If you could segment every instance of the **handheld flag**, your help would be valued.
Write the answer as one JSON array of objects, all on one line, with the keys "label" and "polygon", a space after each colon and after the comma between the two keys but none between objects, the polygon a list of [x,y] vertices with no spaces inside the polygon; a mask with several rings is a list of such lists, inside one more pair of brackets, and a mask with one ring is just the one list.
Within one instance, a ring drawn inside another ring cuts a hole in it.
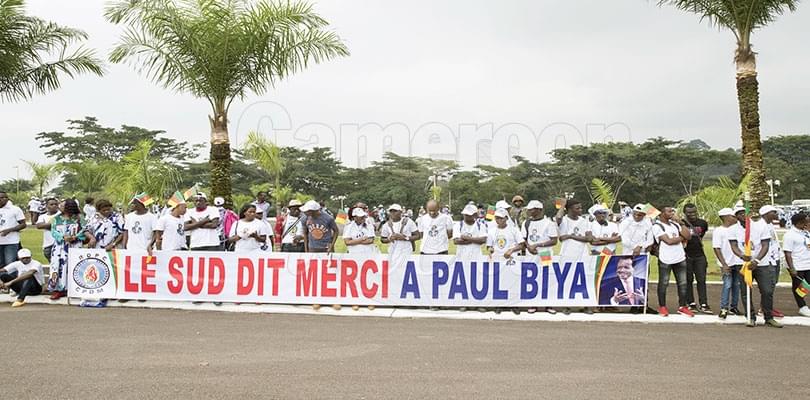
[{"label": "handheld flag", "polygon": [[192,197],[196,196],[198,192],[197,187],[196,185],[191,188],[190,188],[183,193],[183,196],[185,200],[191,199]]},{"label": "handheld flag", "polygon": [[145,206],[147,206],[151,205],[154,201],[146,192],[135,195],[132,200],[134,201],[138,201],[139,202]]},{"label": "handheld flag", "polygon": [[544,267],[550,267],[552,264],[552,254],[550,249],[541,249],[538,254],[541,266]]},{"label": "handheld flag", "polygon": [[337,214],[335,219],[335,223],[343,225],[347,223],[348,221],[348,214],[346,209],[341,209]]},{"label": "handheld flag", "polygon": [[556,198],[555,201],[555,208],[559,210],[559,209],[563,208],[566,202],[566,200],[562,198]]},{"label": "handheld flag", "polygon": [[[749,207],[747,202],[746,205],[746,224],[744,236],[744,254],[746,257],[750,257],[752,252],[750,237],[751,231],[751,221],[749,213]],[[749,262],[744,262],[743,266],[740,272],[743,276],[744,281],[747,286],[751,289],[753,282],[753,275],[752,271],[749,267],[751,263]]]},{"label": "handheld flag", "polygon": [[172,208],[173,208],[180,204],[186,204],[184,196],[180,191],[176,191],[172,196],[169,200],[168,198],[167,205]]},{"label": "handheld flag", "polygon": [[608,248],[606,247],[602,249],[600,253],[602,255],[609,256],[613,255],[613,252]]},{"label": "handheld flag", "polygon": [[806,297],[810,292],[810,283],[803,279],[800,279],[801,285],[797,287],[795,291],[798,296],[802,298]]},{"label": "handheld flag", "polygon": [[496,207],[494,206],[488,206],[487,209],[486,213],[485,218],[487,221],[491,221],[494,220],[494,216],[496,209]]},{"label": "handheld flag", "polygon": [[654,206],[649,203],[647,203],[644,207],[644,211],[647,216],[648,217],[652,219],[656,218],[661,214],[660,210],[656,209]]}]

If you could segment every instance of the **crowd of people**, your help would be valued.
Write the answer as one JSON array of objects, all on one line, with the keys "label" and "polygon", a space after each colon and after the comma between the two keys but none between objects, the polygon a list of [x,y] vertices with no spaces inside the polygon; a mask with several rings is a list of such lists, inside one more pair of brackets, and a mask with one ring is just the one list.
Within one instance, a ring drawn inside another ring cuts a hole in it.
[{"label": "crowd of people", "polygon": [[[272,207],[265,192],[259,193],[254,201],[239,208],[238,213],[226,207],[224,198],[216,197],[211,206],[205,193],[196,193],[187,199],[177,191],[164,208],[149,208],[153,201],[146,195],[134,196],[125,215],[108,200],[87,198],[82,209],[75,199],[48,198],[28,210],[33,227],[43,230],[43,253],[49,264],[49,274],[20,244],[20,233],[27,225],[23,211],[9,201],[7,194],[0,192],[0,275],[0,288],[13,290],[17,295],[16,307],[24,305],[26,296],[40,294],[45,287],[54,300],[66,295],[66,277],[69,248],[79,248],[154,250],[267,251],[321,253],[334,252],[337,241],[342,240],[350,254],[379,253],[383,244],[392,260],[413,254],[434,255],[449,254],[453,242],[456,256],[510,259],[516,255],[551,256],[559,242],[558,255],[564,262],[598,254],[653,255],[658,259],[657,314],[668,317],[667,290],[672,275],[677,284],[677,313],[692,317],[697,313],[712,314],[706,287],[708,264],[702,241],[709,230],[709,224],[699,217],[697,207],[688,203],[680,216],[673,207],[664,207],[651,218],[648,205],[622,205],[619,214],[600,204],[584,210],[582,203],[572,198],[560,203],[553,217],[547,215],[543,204],[537,200],[526,201],[520,196],[496,203],[494,212],[474,203],[465,204],[456,222],[448,209],[431,199],[415,214],[398,204],[370,209],[360,201],[347,210],[348,219],[341,229],[333,214],[318,202],[293,200],[280,209],[273,225],[268,215]],[[717,316],[723,320],[729,315],[749,315],[748,326],[755,326],[758,313],[752,310],[739,311],[750,303],[741,284],[741,268],[751,268],[760,294],[760,311],[767,326],[782,327],[776,319],[784,315],[773,307],[773,294],[783,260],[793,280],[794,297],[801,316],[810,316],[810,310],[797,289],[810,282],[810,221],[804,212],[791,215],[790,228],[780,244],[776,231],[779,217],[777,208],[765,206],[751,217],[740,204],[718,211],[723,224],[713,229],[712,248],[722,273],[723,285]],[[750,239],[751,251],[746,253],[746,238]],[[549,314],[558,311],[548,307]],[[590,307],[583,312],[594,313]]]}]

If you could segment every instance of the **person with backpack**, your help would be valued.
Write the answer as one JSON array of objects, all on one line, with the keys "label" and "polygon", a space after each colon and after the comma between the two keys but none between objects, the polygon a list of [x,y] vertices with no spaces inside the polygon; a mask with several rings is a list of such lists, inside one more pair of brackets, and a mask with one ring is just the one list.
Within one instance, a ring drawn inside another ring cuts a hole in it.
[{"label": "person with backpack", "polygon": [[[557,243],[559,235],[556,224],[551,218],[546,218],[543,212],[543,204],[539,201],[535,200],[531,200],[526,207],[527,219],[522,223],[521,230],[521,234],[524,239],[524,248],[527,255],[546,255],[549,257],[553,256],[553,248]],[[550,306],[545,309],[550,314],[556,314],[556,310]],[[535,308],[529,308],[527,313],[533,313],[538,310]]]},{"label": "person with backpack", "polygon": [[475,205],[467,204],[461,212],[462,216],[462,220],[453,225],[452,239],[456,247],[456,254],[457,258],[466,259],[476,259],[482,257],[481,246],[486,244],[488,229],[487,224],[477,218],[478,210]]},{"label": "person with backpack", "polygon": [[659,303],[658,314],[666,318],[669,314],[666,304],[666,295],[671,273],[675,275],[678,292],[678,313],[691,317],[695,316],[687,305],[686,256],[683,244],[691,240],[691,234],[688,228],[684,226],[681,219],[677,216],[673,207],[664,207],[657,222],[653,225],[653,236],[658,245],[657,251],[659,275],[657,291]]},{"label": "person with backpack", "polygon": [[300,253],[304,253],[304,231],[303,224],[305,217],[300,210],[302,204],[298,199],[293,199],[288,204],[288,212],[284,218],[280,236],[281,248],[281,252]]},{"label": "person with backpack", "polygon": [[392,267],[404,265],[404,261],[414,252],[414,242],[416,241],[418,229],[414,221],[407,217],[403,217],[403,208],[398,204],[392,204],[388,209],[388,220],[381,226],[380,230],[381,242],[388,245],[389,261]]}]

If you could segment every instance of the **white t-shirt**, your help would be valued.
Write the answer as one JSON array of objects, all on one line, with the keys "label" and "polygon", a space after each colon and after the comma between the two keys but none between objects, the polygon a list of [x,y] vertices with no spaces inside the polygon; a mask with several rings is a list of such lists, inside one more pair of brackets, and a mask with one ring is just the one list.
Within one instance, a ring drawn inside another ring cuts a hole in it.
[{"label": "white t-shirt", "polygon": [[89,204],[85,204],[83,208],[83,212],[85,215],[87,221],[91,220],[95,214],[96,213],[96,209],[93,205]]},{"label": "white t-shirt", "polygon": [[17,272],[19,277],[20,276],[32,270],[35,270],[34,276],[37,281],[41,284],[45,283],[43,275],[43,271],[41,263],[33,259],[27,264],[25,264],[18,260],[13,262],[9,264],[5,267],[6,272],[10,273]]},{"label": "white t-shirt", "polygon": [[[762,248],[762,241],[771,239],[771,234],[767,227],[763,225],[754,223],[751,221],[750,239],[751,243],[751,257],[756,258],[761,250]],[[740,224],[733,225],[734,232],[728,240],[736,240],[740,250],[744,253],[745,249],[745,230],[747,229]],[[767,265],[768,258],[767,255],[761,260],[760,264]]]},{"label": "white t-shirt", "polygon": [[798,229],[794,227],[789,230],[785,235],[783,244],[785,253],[790,251],[793,263],[793,266],[796,271],[806,271],[810,270],[810,233]]},{"label": "white t-shirt", "polygon": [[680,235],[680,225],[672,221],[668,224],[659,221],[653,225],[652,232],[655,239],[659,241],[659,261],[665,264],[678,264],[686,259],[684,247],[682,243],[671,245],[659,240],[664,234],[671,238],[678,238]]},{"label": "white t-shirt", "polygon": [[259,236],[265,235],[267,241],[273,235],[268,232],[268,224],[259,219],[255,219],[247,223],[245,220],[239,220],[232,225],[229,233],[229,237],[238,236],[242,239],[235,242],[234,252],[249,252],[259,250],[262,248],[262,243],[250,236],[253,233],[258,233]]},{"label": "white t-shirt", "polygon": [[739,266],[743,264],[743,260],[736,256],[732,251],[730,240],[734,231],[734,225],[730,227],[720,226],[715,228],[712,234],[712,245],[714,249],[719,249],[728,266]]},{"label": "white t-shirt", "polygon": [[[528,220],[521,225],[521,237],[527,240],[526,241],[527,245],[535,245],[539,243],[547,242],[553,238],[559,237],[557,223],[550,218],[544,217],[539,220]],[[538,253],[541,249],[553,252],[553,247],[546,247],[542,248],[538,247]],[[527,228],[527,223],[528,221],[528,231]]]},{"label": "white t-shirt", "polygon": [[[600,240],[609,239],[615,234],[619,234],[618,224],[609,221],[604,226],[595,221],[591,222],[591,232],[595,239]],[[610,250],[611,254],[616,253],[617,243],[612,243],[605,245],[598,245],[592,246],[591,252],[601,253],[606,248]]]},{"label": "white t-shirt", "polygon": [[769,248],[767,256],[763,259],[761,264],[766,265],[776,265],[781,259],[781,250],[778,237],[774,225],[766,222],[764,218],[761,218],[755,222],[752,221],[752,227],[757,225],[757,229],[761,229],[767,232],[768,236],[770,237]]},{"label": "white t-shirt", "polygon": [[139,216],[136,212],[130,212],[125,218],[124,231],[125,229],[128,233],[126,250],[146,250],[152,237],[154,229],[157,224],[157,217],[153,214],[149,212]]},{"label": "white t-shirt", "polygon": [[642,246],[641,254],[647,254],[647,248],[653,244],[652,229],[652,223],[648,218],[644,218],[641,222],[636,222],[632,217],[623,220],[619,226],[619,231],[622,238],[622,253],[625,255],[631,255],[636,247]]},{"label": "white t-shirt", "polygon": [[252,204],[258,209],[256,210],[262,211],[262,218],[263,220],[267,220],[269,216],[268,215],[271,207],[271,203],[267,202],[259,203],[258,201],[254,201]]},{"label": "white t-shirt", "polygon": [[[19,207],[15,206],[9,201],[5,207],[0,208],[0,230],[3,230],[16,227],[20,221],[25,221],[25,216],[23,212]],[[0,245],[12,244],[16,244],[20,243],[20,235],[18,231],[8,233],[4,236],[0,236]]]},{"label": "white t-shirt", "polygon": [[[585,218],[580,216],[577,220],[573,220],[566,215],[562,219],[559,225],[559,235],[573,235],[584,236],[590,229],[590,222]],[[560,256],[570,259],[578,259],[589,255],[588,245],[590,244],[571,239],[562,241]]]},{"label": "white t-shirt", "polygon": [[[190,246],[192,248],[215,246],[219,246],[220,244],[219,233],[217,228],[198,228],[189,231],[191,239]],[[195,208],[189,208],[185,215],[184,222],[199,221],[208,216],[209,220],[219,219],[220,217],[219,211],[216,207],[208,206],[203,211],[199,211]]]},{"label": "white t-shirt", "polygon": [[418,219],[418,229],[422,234],[420,252],[427,254],[438,254],[449,250],[449,241],[447,233],[452,231],[453,220],[445,214],[440,214],[435,218],[431,218],[430,214],[426,214]]},{"label": "white t-shirt", "polygon": [[34,199],[31,199],[28,204],[28,208],[30,212],[38,212],[41,205],[40,201],[38,201]]},{"label": "white t-shirt", "polygon": [[[53,245],[55,242],[50,229],[48,229],[43,231],[43,243],[42,247],[45,248]],[[43,214],[38,217],[36,224],[48,223],[55,217],[61,213],[58,212],[53,215]]]},{"label": "white t-shirt", "polygon": [[175,217],[170,214],[165,214],[159,218],[155,227],[154,230],[162,232],[161,239],[162,239],[161,250],[167,251],[187,249],[186,243],[183,217]]},{"label": "white t-shirt", "polygon": [[[452,239],[458,239],[465,237],[476,239],[485,238],[488,240],[488,232],[489,230],[487,224],[476,220],[471,226],[462,220],[453,224],[453,230]],[[468,259],[478,258],[482,257],[481,244],[464,244],[456,246],[456,256],[461,258]]]},{"label": "white t-shirt", "polygon": [[[396,222],[390,221],[383,224],[380,230],[380,237],[388,238],[395,233],[400,233],[409,238],[417,231],[417,225],[409,218],[403,218]],[[413,247],[410,241],[397,240],[389,243],[388,246],[388,254],[405,254],[409,255],[413,253]]]},{"label": "white t-shirt", "polygon": [[[356,239],[375,238],[374,226],[366,222],[363,225],[359,225],[353,221],[344,226],[342,238],[347,239]],[[368,244],[347,245],[347,251],[351,254],[365,254],[376,253],[376,244],[372,243]]]},{"label": "white t-shirt", "polygon": [[497,226],[489,231],[487,239],[487,246],[493,248],[493,257],[502,257],[507,250],[514,249],[519,244],[525,241],[516,227],[507,224],[505,228],[499,228]]},{"label": "white t-shirt", "polygon": [[[285,219],[284,224],[282,231],[283,236],[281,240],[281,244],[293,244],[293,241],[296,236],[303,236],[303,224],[306,217],[303,213],[298,216],[300,217],[295,217],[291,215],[287,215]],[[303,244],[303,240],[298,243]]]}]

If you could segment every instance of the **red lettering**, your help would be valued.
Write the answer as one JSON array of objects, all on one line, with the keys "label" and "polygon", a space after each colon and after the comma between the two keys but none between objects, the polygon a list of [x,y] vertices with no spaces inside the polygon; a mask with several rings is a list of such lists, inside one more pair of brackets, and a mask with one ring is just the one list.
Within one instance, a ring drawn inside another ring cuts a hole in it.
[{"label": "red lettering", "polygon": [[131,256],[125,256],[124,277],[124,290],[127,292],[138,292],[139,290],[137,283],[131,282]]},{"label": "red lettering", "polygon": [[368,260],[363,263],[361,271],[362,278],[361,279],[361,289],[364,296],[369,299],[374,297],[378,289],[378,285],[375,283],[370,286],[366,286],[369,280],[368,273],[370,271],[376,274],[378,270],[376,263],[372,260]]},{"label": "red lettering", "polygon": [[141,262],[142,262],[141,271],[141,284],[142,292],[147,293],[156,293],[156,284],[148,282],[149,279],[155,277],[156,273],[155,269],[149,269],[148,266],[156,264],[156,258],[152,256],[143,256]]},{"label": "red lettering", "polygon": [[385,299],[386,298],[388,298],[388,278],[389,280],[388,269],[389,265],[387,260],[383,260],[382,277],[382,282],[381,297]]},{"label": "red lettering", "polygon": [[329,272],[330,269],[335,269],[337,266],[337,260],[322,260],[321,279],[321,295],[324,297],[336,297],[337,293],[336,289],[328,287],[329,282],[335,282],[337,278],[337,272]]},{"label": "red lettering", "polygon": [[201,293],[204,284],[205,274],[205,257],[198,257],[199,262],[198,269],[198,279],[195,284],[193,280],[194,270],[194,261],[192,257],[188,257],[187,280],[187,286],[190,293],[196,295]]},{"label": "red lettering", "polygon": [[312,259],[308,268],[306,267],[305,260],[299,259],[297,263],[296,282],[296,296],[317,296],[317,278],[318,260]]},{"label": "red lettering", "polygon": [[[237,263],[237,295],[241,296],[249,294],[253,289],[254,283],[254,269],[252,261],[247,258],[238,258]],[[245,276],[248,280],[245,284]]]},{"label": "red lettering", "polygon": [[[223,291],[225,283],[225,270],[224,261],[218,257],[213,257],[209,259],[208,276],[209,281],[208,284],[208,295],[215,295],[219,294]],[[214,279],[215,271],[217,276],[217,280]]]},{"label": "red lettering", "polygon": [[183,267],[181,258],[177,256],[173,256],[169,261],[168,266],[169,274],[174,280],[174,282],[171,281],[167,282],[167,287],[170,293],[178,294],[182,291],[183,283],[183,276],[181,270],[179,269]]},{"label": "red lettering", "polygon": [[264,264],[265,260],[260,258],[258,261],[258,266],[257,270],[258,274],[257,281],[258,283],[257,288],[257,292],[258,296],[263,296],[265,283],[264,280]]},{"label": "red lettering", "polygon": [[350,293],[352,298],[357,298],[358,296],[355,282],[357,278],[358,268],[356,263],[354,260],[344,259],[341,262],[341,284],[340,297],[346,297],[347,293],[347,288]]},{"label": "red lettering", "polygon": [[285,268],[285,259],[267,259],[267,268],[272,268],[272,296],[278,296],[279,271]]}]

